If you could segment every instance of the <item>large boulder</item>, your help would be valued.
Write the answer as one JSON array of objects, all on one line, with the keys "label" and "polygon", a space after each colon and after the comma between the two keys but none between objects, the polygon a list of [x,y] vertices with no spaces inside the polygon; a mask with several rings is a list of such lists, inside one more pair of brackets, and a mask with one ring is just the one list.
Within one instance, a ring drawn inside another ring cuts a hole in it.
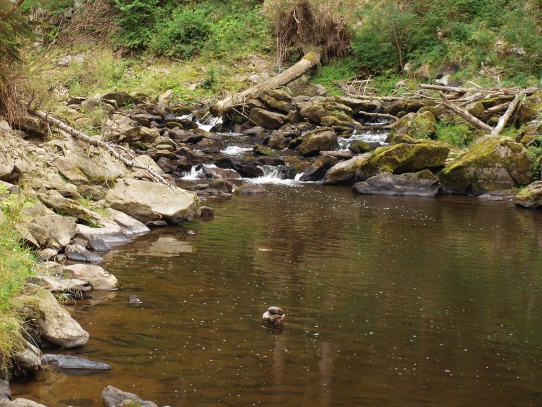
[{"label": "large boulder", "polygon": [[360,194],[387,195],[394,195],[398,196],[407,195],[433,197],[438,193],[439,187],[438,179],[430,170],[424,170],[417,173],[408,173],[397,175],[387,172],[379,174],[366,180],[353,185],[353,191]]},{"label": "large boulder", "polygon": [[331,99],[317,97],[312,99],[309,101],[299,103],[299,114],[310,121],[315,124],[319,124],[330,127],[337,131],[344,132],[354,129],[360,126],[360,123],[353,119],[353,110],[348,106]]},{"label": "large boulder", "polygon": [[450,151],[450,147],[445,143],[426,140],[421,140],[414,144],[401,143],[379,148],[374,151],[368,160],[363,163],[356,173],[356,181],[363,181],[382,172],[389,172],[395,174],[400,174],[410,172],[417,172],[425,169],[434,170],[442,168]]},{"label": "large boulder", "polygon": [[85,207],[81,204],[73,199],[65,198],[57,191],[53,190],[49,190],[43,193],[38,193],[38,199],[48,207],[57,213],[60,213],[67,216],[76,217],[80,223],[81,222],[91,225],[100,225],[102,216],[88,208]]},{"label": "large boulder", "polygon": [[299,148],[299,154],[305,157],[309,157],[319,155],[321,151],[330,151],[339,149],[338,139],[335,131],[331,128],[324,127],[324,128],[317,129],[309,132],[303,136],[303,140]]},{"label": "large boulder", "polygon": [[323,179],[323,184],[354,184],[357,171],[370,157],[371,153],[366,153],[355,156],[351,159],[339,162],[328,170]]},{"label": "large boulder", "polygon": [[536,181],[526,187],[522,189],[514,196],[512,200],[515,205],[525,208],[532,209],[538,209],[542,208],[542,181]]},{"label": "large boulder", "polygon": [[259,99],[265,103],[268,106],[273,109],[288,113],[292,105],[293,99],[292,93],[286,88],[277,88],[273,89],[266,89],[259,95]]},{"label": "large boulder", "polygon": [[65,308],[57,302],[56,298],[50,292],[43,290],[39,290],[39,301],[35,301],[34,312],[30,311],[31,315],[37,322],[41,336],[50,342],[63,348],[72,348],[82,346],[86,344],[90,335],[73,319]]},{"label": "large boulder", "polygon": [[478,140],[465,155],[447,165],[439,175],[444,191],[454,193],[479,195],[487,192],[509,190],[528,184],[533,174],[533,163],[528,151],[522,144],[518,143],[507,137],[495,137],[487,136]]},{"label": "large boulder", "polygon": [[283,114],[274,112],[259,108],[253,108],[250,112],[249,118],[253,123],[266,129],[279,129],[284,123],[287,117]]},{"label": "large boulder", "polygon": [[110,203],[111,208],[121,211],[144,223],[163,220],[171,224],[178,224],[184,221],[192,220],[195,216],[199,214],[199,202],[196,194],[177,187],[174,187],[163,184],[140,180],[126,179],[121,179],[106,193],[106,201]]}]

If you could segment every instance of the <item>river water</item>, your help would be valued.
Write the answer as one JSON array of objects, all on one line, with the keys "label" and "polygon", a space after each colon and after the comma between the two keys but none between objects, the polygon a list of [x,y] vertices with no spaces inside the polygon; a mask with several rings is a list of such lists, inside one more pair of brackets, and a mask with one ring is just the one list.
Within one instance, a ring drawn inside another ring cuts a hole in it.
[{"label": "river water", "polygon": [[[351,188],[295,184],[269,186],[267,196],[241,196],[205,202],[216,210],[214,221],[194,221],[182,227],[160,228],[108,253],[104,266],[124,284],[121,291],[109,294],[106,301],[71,308],[74,316],[90,334],[89,344],[69,353],[112,364],[112,371],[83,377],[41,372],[33,380],[12,385],[13,396],[30,398],[51,406],[101,406],[100,393],[108,383],[164,406],[541,406],[542,398],[542,213],[517,209],[510,203],[493,203],[470,198],[450,197],[427,198],[360,196],[352,194]],[[261,325],[261,314],[272,304],[285,308],[286,316],[283,333],[271,332]],[[131,294],[139,295],[142,305],[127,305]]]}]

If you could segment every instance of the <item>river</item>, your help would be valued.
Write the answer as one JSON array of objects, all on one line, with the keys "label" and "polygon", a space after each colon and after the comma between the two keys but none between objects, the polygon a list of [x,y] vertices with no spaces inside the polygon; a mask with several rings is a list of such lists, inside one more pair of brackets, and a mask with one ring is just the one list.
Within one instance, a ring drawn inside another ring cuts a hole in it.
[{"label": "river", "polygon": [[[12,396],[34,399],[49,406],[101,406],[100,393],[108,383],[164,406],[533,406],[542,405],[542,213],[518,209],[511,204],[463,197],[412,198],[354,195],[349,188],[296,183],[268,186],[269,194],[206,201],[216,212],[213,221],[195,221],[181,227],[159,228],[107,254],[105,267],[123,283],[123,289],[98,304],[72,307],[73,315],[90,334],[89,344],[78,350],[65,352],[112,364],[113,370],[99,375],[73,376],[42,372],[30,380],[12,384]],[[271,305],[283,307],[286,313],[283,333],[269,332],[261,323],[261,314]],[[127,299],[135,293],[143,304],[130,307]]]}]

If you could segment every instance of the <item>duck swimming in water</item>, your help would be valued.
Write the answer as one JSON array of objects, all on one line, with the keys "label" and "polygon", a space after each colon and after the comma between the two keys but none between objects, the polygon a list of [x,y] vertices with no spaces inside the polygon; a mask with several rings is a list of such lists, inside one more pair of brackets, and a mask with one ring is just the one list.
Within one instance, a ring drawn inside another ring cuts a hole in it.
[{"label": "duck swimming in water", "polygon": [[135,295],[131,295],[129,300],[129,304],[140,304],[143,302]]},{"label": "duck swimming in water", "polygon": [[272,306],[268,308],[268,310],[263,314],[262,319],[264,324],[278,325],[282,325],[284,323],[284,319],[285,315],[284,310],[280,308],[275,306]]}]

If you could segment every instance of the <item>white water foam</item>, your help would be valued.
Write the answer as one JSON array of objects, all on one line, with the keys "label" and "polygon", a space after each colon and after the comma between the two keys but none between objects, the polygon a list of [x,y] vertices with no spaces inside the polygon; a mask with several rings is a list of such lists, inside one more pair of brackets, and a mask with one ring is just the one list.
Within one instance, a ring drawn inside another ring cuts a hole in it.
[{"label": "white water foam", "polygon": [[223,154],[233,156],[242,155],[243,153],[252,151],[253,149],[254,148],[250,147],[230,146],[229,146],[223,150],[219,151]]}]

